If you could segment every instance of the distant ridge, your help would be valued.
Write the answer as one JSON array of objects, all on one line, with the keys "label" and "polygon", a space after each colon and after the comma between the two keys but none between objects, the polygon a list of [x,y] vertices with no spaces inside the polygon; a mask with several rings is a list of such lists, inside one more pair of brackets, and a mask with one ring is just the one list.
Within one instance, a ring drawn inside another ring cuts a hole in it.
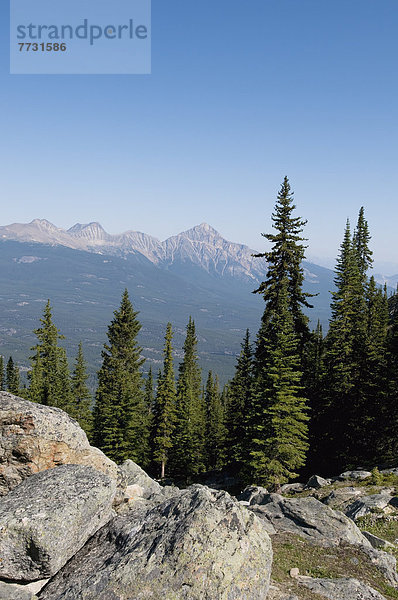
[{"label": "distant ridge", "polygon": [[130,231],[115,235],[108,234],[99,222],[84,224],[77,223],[66,231],[43,219],[34,219],[31,223],[25,224],[17,223],[0,227],[0,239],[64,246],[69,248],[104,254],[122,255],[139,253],[158,266],[170,267],[190,263],[213,274],[254,281],[263,275],[266,267],[265,262],[251,256],[255,252],[245,245],[227,241],[209,224],[203,223],[163,241],[142,232]]}]

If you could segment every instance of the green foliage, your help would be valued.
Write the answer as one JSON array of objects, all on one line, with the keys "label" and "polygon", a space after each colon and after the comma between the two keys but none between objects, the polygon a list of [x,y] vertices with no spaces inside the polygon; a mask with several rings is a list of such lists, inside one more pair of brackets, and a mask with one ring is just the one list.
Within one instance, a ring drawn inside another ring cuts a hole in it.
[{"label": "green foliage", "polygon": [[251,420],[251,478],[254,483],[266,485],[278,490],[281,484],[297,476],[296,471],[305,464],[305,458],[308,447],[308,419],[306,401],[301,395],[302,390],[298,340],[294,328],[293,317],[288,308],[288,284],[285,279],[282,285],[267,337],[260,331],[264,336],[261,341],[266,354],[260,369],[258,368],[254,389]]},{"label": "green foliage", "polygon": [[314,442],[315,469],[325,472],[333,472],[360,464],[371,465],[386,459],[391,436],[386,436],[386,423],[389,417],[386,413],[387,379],[387,358],[386,351],[388,318],[387,295],[378,288],[373,277],[368,281],[367,270],[371,265],[371,252],[368,246],[370,238],[368,226],[361,208],[356,229],[352,237],[348,221],[336,266],[336,291],[332,293],[332,316],[328,333],[326,337],[323,364],[324,370],[320,392],[322,403],[313,406],[316,438]]},{"label": "green foliage", "polygon": [[80,341],[75,366],[72,376],[71,389],[71,400],[68,411],[71,417],[77,420],[86,433],[89,439],[92,439],[93,422],[93,418],[91,410],[91,395],[86,383],[88,376],[86,370],[86,364],[83,353],[82,343]]},{"label": "green foliage", "polygon": [[208,375],[205,392],[205,397],[206,413],[207,417],[206,422],[206,442],[207,468],[210,470],[218,470],[223,467],[225,459],[224,451],[225,443],[224,410],[220,393],[218,380],[210,371]]},{"label": "green foliage", "polygon": [[18,366],[13,361],[12,357],[9,357],[6,368],[6,387],[9,392],[15,395],[19,395],[20,387],[20,375]]},{"label": "green foliage", "polygon": [[173,332],[171,323],[167,324],[165,339],[163,372],[159,374],[154,409],[153,434],[153,458],[155,463],[160,466],[160,475],[162,479],[166,476],[166,465],[170,457],[173,445],[173,435],[175,427],[176,417],[176,390],[173,364],[172,343]]},{"label": "green foliage", "polygon": [[140,369],[144,361],[141,357],[141,350],[136,339],[141,327],[137,317],[138,313],[134,311],[126,289],[122,297],[120,308],[114,312],[114,318],[108,328],[108,342],[104,346],[102,353],[103,363],[98,375],[98,386],[94,411],[94,443],[112,459],[118,462],[130,459],[145,466],[149,459],[149,450],[147,445],[148,435],[148,418],[143,391],[143,381]]},{"label": "green foliage", "polygon": [[371,476],[370,481],[371,485],[375,485],[377,486],[382,484],[382,479],[383,481],[382,475],[379,470],[378,467],[374,467],[371,472]]},{"label": "green foliage", "polygon": [[248,441],[247,437],[248,417],[251,404],[253,385],[253,366],[252,349],[250,343],[249,329],[247,331],[242,346],[241,352],[237,362],[235,374],[226,391],[225,405],[225,431],[226,461],[229,466],[237,468],[242,467],[244,462],[247,457],[247,449]]},{"label": "green foliage", "polygon": [[296,471],[305,464],[305,458],[308,447],[307,401],[302,394],[302,369],[304,349],[310,338],[308,327],[308,317],[303,314],[303,306],[308,307],[307,295],[302,290],[304,276],[301,264],[305,250],[301,233],[306,222],[298,217],[292,217],[295,207],[288,179],[284,178],[272,218],[277,234],[263,234],[273,245],[271,251],[261,254],[269,262],[266,279],[255,292],[262,293],[266,304],[260,329],[258,333],[254,364],[254,384],[249,419],[248,445],[250,452],[250,480],[260,484],[271,485],[276,489],[287,480],[297,476]]},{"label": "green foliage", "polygon": [[71,395],[69,373],[66,354],[64,348],[58,346],[58,340],[64,339],[55,325],[52,320],[52,311],[49,299],[45,307],[43,317],[40,321],[42,326],[34,331],[38,339],[38,343],[31,349],[35,352],[31,359],[31,370],[28,375],[30,383],[28,394],[30,400],[41,404],[53,406],[66,410],[69,406]]},{"label": "green foliage", "polygon": [[189,478],[196,475],[205,470],[205,432],[206,424],[205,409],[202,392],[202,377],[201,370],[198,364],[197,345],[197,339],[194,321],[190,318],[186,330],[186,337],[183,348],[184,352],[183,360],[179,367],[179,374],[177,386],[175,427],[173,439],[173,449],[170,467],[174,476]]},{"label": "green foliage", "polygon": [[[277,197],[277,202],[272,216],[273,228],[277,230],[276,234],[262,234],[267,240],[273,244],[271,251],[255,255],[257,257],[264,257],[268,263],[268,270],[266,278],[254,292],[262,294],[266,305],[262,320],[262,329],[267,330],[269,321],[271,321],[277,307],[281,287],[287,282],[287,295],[288,307],[293,319],[294,331],[298,338],[300,350],[309,337],[308,318],[303,311],[303,307],[312,308],[307,299],[311,294],[304,293],[302,289],[304,278],[304,271],[301,264],[305,256],[305,247],[301,242],[305,241],[301,234],[307,222],[299,217],[294,217],[293,213],[296,207],[293,203],[293,194],[287,177],[285,177]],[[260,340],[257,347],[256,355],[261,361],[261,355],[264,351],[261,345],[262,333],[260,329]]]}]

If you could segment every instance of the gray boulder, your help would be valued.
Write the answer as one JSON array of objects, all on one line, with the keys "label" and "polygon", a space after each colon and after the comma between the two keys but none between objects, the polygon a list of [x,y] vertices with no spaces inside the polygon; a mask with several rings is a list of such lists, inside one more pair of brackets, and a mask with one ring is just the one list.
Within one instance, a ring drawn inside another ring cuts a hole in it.
[{"label": "gray boulder", "polygon": [[328,485],[331,483],[331,480],[327,480],[317,475],[312,475],[305,486],[306,489],[319,489]]},{"label": "gray boulder", "polygon": [[324,546],[338,545],[342,542],[353,544],[361,544],[370,547],[370,543],[362,534],[356,525],[342,513],[333,510],[313,497],[301,498],[285,498],[277,494],[269,494],[267,503],[260,506],[250,506],[249,510],[253,511],[257,516],[264,518],[270,522],[277,532],[288,532],[300,535],[317,543]]},{"label": "gray boulder", "polygon": [[365,530],[362,530],[363,535],[368,539],[371,544],[373,548],[379,549],[387,551],[395,548],[394,544],[390,543],[390,542],[379,537]]},{"label": "gray boulder", "polygon": [[386,580],[394,587],[398,587],[398,576],[396,568],[396,561],[395,557],[391,554],[382,550],[377,549],[373,547],[363,547],[362,551],[378,569],[378,570],[382,572]]},{"label": "gray boulder", "polygon": [[265,600],[268,592],[272,558],[272,550],[270,540],[260,520],[247,510],[225,492],[212,490],[196,484],[172,498],[149,508],[142,505],[134,507],[125,516],[118,516],[96,534],[85,546],[49,583],[39,594],[40,600],[191,600]]},{"label": "gray boulder", "polygon": [[299,577],[299,583],[320,596],[332,600],[387,600],[379,592],[359,581],[353,578],[324,579],[305,577]]},{"label": "gray boulder", "polygon": [[363,480],[371,476],[371,472],[364,470],[351,470],[353,471],[348,471],[341,474],[337,477],[337,479],[342,480]]},{"label": "gray boulder", "polygon": [[143,497],[148,499],[155,495],[162,495],[163,488],[159,483],[152,479],[136,464],[131,460],[126,460],[120,467],[121,470],[125,477],[127,486],[139,485],[143,491]]},{"label": "gray boulder", "polygon": [[248,505],[255,504],[260,505],[263,503],[264,499],[268,497],[269,493],[267,489],[260,486],[247,486],[243,491],[237,498],[241,502],[247,502]]},{"label": "gray boulder", "polygon": [[64,465],[32,476],[23,482],[0,501],[0,577],[16,581],[31,581],[48,577],[56,573],[85,543],[89,538],[113,516],[112,505],[116,490],[116,483],[108,476],[90,467],[75,465]]},{"label": "gray boulder", "polygon": [[391,468],[385,469],[380,472],[383,474],[390,474],[397,475],[398,477],[398,467],[394,467],[396,468]]},{"label": "gray boulder", "polygon": [[103,454],[99,449],[91,447],[84,431],[80,428],[79,424],[66,413],[59,409],[30,402],[0,390],[0,496],[5,495],[25,479],[35,473],[65,464],[80,464],[90,466],[103,472],[117,481],[119,487],[123,489],[124,483],[121,474],[116,464]]},{"label": "gray boulder", "polygon": [[305,484],[296,482],[298,483],[285,484],[281,486],[281,492],[282,494],[291,493],[298,493],[302,492],[305,488]]},{"label": "gray boulder", "polygon": [[389,504],[391,499],[391,495],[387,492],[381,492],[383,493],[365,496],[357,500],[348,506],[344,512],[351,519],[355,520],[360,517],[364,516],[369,513],[373,512],[378,509],[381,510],[385,509]]},{"label": "gray boulder", "polygon": [[341,487],[343,488],[338,488],[332,491],[327,497],[322,500],[325,504],[336,510],[340,510],[344,512],[349,505],[353,503],[354,500],[365,495],[366,491],[353,487]]},{"label": "gray boulder", "polygon": [[48,581],[48,579],[46,579],[27,584],[17,584],[7,583],[0,580],[0,600],[37,600],[37,593],[41,590]]}]

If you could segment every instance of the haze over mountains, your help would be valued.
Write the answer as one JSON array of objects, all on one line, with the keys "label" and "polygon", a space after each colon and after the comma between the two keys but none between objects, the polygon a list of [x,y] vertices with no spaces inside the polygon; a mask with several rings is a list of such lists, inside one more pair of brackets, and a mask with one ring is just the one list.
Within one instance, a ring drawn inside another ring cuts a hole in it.
[{"label": "haze over mountains", "polygon": [[[38,327],[44,303],[49,297],[54,308],[54,320],[66,337],[65,343],[72,358],[78,343],[82,339],[92,372],[100,365],[100,353],[113,312],[119,304],[122,291],[127,286],[143,327],[139,337],[144,354],[156,367],[161,365],[164,330],[168,320],[172,322],[176,333],[174,341],[177,358],[181,352],[185,326],[190,315],[195,319],[199,336],[199,349],[202,365],[219,372],[224,380],[232,375],[235,361],[246,327],[250,328],[253,339],[258,329],[263,308],[263,298],[251,293],[266,274],[265,259],[253,258],[253,250],[244,245],[227,241],[211,226],[204,223],[163,241],[141,232],[129,231],[119,235],[109,235],[99,223],[77,224],[66,231],[45,220],[36,219],[27,224],[14,224],[0,227],[0,352],[5,355],[11,354],[22,364],[28,364],[29,348],[36,342],[32,330]],[[333,287],[333,271],[305,261],[305,290],[318,295],[313,298],[314,309],[309,312],[313,325],[319,319],[326,326],[329,315],[330,291]]]}]

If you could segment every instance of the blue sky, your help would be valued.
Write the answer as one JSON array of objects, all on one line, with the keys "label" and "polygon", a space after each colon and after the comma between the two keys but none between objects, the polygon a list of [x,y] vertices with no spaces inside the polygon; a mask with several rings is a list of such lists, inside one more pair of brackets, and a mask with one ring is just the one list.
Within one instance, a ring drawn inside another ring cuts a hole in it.
[{"label": "blue sky", "polygon": [[229,239],[264,248],[260,232],[270,229],[270,215],[281,180],[287,174],[294,190],[299,214],[308,219],[309,256],[325,259],[336,256],[347,216],[354,222],[360,206],[364,204],[373,239],[376,261],[394,263],[383,270],[398,271],[398,253],[396,247],[397,197],[396,185],[398,110],[398,35],[398,3],[394,0],[249,0],[244,3],[240,0],[152,0],[152,76],[9,75],[8,2],[1,2],[0,102],[2,207],[0,224],[29,221],[36,217],[45,218],[62,227],[97,220],[112,234],[128,229],[143,230],[162,239],[206,220]]}]

